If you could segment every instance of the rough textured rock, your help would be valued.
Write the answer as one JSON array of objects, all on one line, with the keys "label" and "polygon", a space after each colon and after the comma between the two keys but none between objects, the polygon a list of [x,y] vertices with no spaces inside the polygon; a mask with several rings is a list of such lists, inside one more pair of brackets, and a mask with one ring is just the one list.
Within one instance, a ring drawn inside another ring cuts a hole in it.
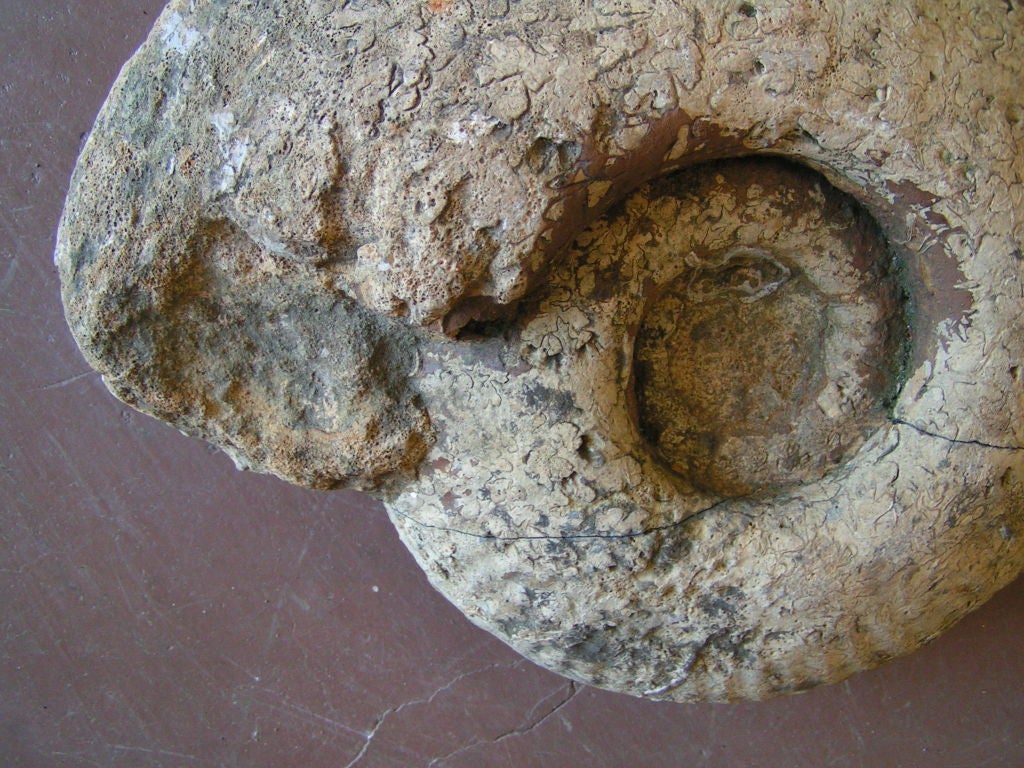
[{"label": "rough textured rock", "polygon": [[538,662],[584,682],[648,697],[680,700],[760,698],[836,680],[925,643],[1017,575],[1024,564],[1024,434],[1020,374],[1024,350],[1024,102],[1024,14],[1015,2],[592,2],[389,2],[173,0],[113,88],[76,168],[56,247],[69,323],[84,353],[118,398],[225,448],[240,464],[318,488],[349,486],[377,492],[429,579],[473,620]]}]

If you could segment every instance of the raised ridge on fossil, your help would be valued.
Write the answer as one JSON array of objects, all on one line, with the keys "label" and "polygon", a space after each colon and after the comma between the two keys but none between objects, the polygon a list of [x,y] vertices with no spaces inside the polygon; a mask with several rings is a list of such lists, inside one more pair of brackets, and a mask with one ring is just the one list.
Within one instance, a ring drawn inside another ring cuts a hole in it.
[{"label": "raised ridge on fossil", "polygon": [[1024,567],[1024,425],[1020,373],[1024,350],[1024,102],[1024,16],[1015,3],[899,2],[540,0],[388,2],[172,0],[118,80],[80,156],[61,223],[56,252],[68,322],[85,355],[118,398],[226,449],[238,464],[317,488],[354,487],[378,494],[431,582],[473,620],[536,661],[581,681],[655,699],[756,699],[836,680],[926,642],[990,596]]}]

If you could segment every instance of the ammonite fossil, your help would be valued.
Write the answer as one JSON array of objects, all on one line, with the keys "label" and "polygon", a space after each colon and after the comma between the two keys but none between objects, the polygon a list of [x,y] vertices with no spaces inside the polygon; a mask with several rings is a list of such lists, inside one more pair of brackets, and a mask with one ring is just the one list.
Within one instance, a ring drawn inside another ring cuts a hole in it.
[{"label": "ammonite fossil", "polygon": [[839,679],[925,643],[1015,577],[1024,565],[1024,424],[1020,383],[1024,352],[1024,13],[1015,2],[860,2],[656,0],[349,0],[173,0],[121,75],[84,149],[73,180],[56,248],[68,321],[84,353],[118,398],[224,448],[239,464],[317,488],[356,487],[376,494],[434,585],[476,622],[540,664],[590,684],[657,699],[756,699]]}]

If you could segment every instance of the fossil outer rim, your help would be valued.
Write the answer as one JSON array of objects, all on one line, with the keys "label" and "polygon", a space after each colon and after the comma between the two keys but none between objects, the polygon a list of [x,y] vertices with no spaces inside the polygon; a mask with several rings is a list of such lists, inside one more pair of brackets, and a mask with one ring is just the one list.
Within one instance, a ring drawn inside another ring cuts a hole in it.
[{"label": "fossil outer rim", "polygon": [[[60,228],[56,253],[68,321],[82,350],[116,396],[228,450],[238,463],[321,489],[345,485],[380,492],[402,537],[436,586],[474,620],[541,664],[596,685],[659,699],[760,698],[837,679],[919,646],[1017,576],[1024,562],[1021,509],[1021,245],[1024,241],[1020,10],[1001,4],[748,4],[596,2],[582,11],[568,2],[475,5],[453,2],[352,5],[284,0],[247,5],[174,0],[119,78],[80,157]],[[820,480],[765,498],[678,497],[642,456],[608,452],[606,435],[634,428],[625,408],[579,415],[558,387],[556,354],[594,374],[590,403],[617,403],[629,382],[585,349],[602,341],[574,314],[540,313],[513,354],[456,335],[545,285],[582,229],[643,183],[685,167],[750,154],[780,155],[815,169],[871,212],[897,256],[912,310],[913,339],[906,375],[888,424],[872,433],[851,460]],[[601,455],[599,489],[573,481]]]}]

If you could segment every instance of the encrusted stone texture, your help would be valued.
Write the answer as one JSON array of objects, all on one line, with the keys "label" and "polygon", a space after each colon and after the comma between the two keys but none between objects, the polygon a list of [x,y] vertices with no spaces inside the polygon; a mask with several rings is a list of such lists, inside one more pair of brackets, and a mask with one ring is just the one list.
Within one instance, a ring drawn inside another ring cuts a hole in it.
[{"label": "encrusted stone texture", "polygon": [[376,492],[433,584],[475,621],[539,663],[587,683],[648,697],[680,700],[762,698],[834,680],[920,646],[1014,578],[1024,565],[1024,424],[1020,384],[1024,322],[1024,14],[1015,2],[668,2],[533,0],[394,2],[173,0],[119,79],[82,152],[59,232],[57,251],[68,321],[84,353],[118,398],[226,449],[238,463],[316,488],[353,487]]}]

